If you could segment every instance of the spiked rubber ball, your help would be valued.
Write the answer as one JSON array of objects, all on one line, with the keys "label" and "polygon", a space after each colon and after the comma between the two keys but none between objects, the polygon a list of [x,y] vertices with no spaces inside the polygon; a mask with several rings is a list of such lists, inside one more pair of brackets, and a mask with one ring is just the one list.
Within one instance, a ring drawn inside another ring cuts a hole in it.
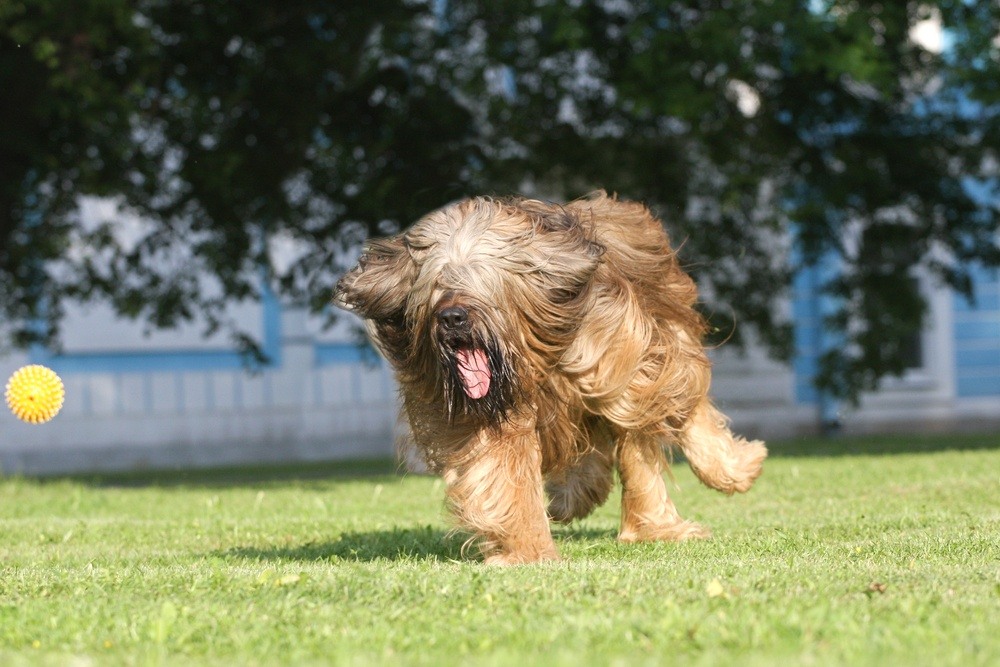
[{"label": "spiked rubber ball", "polygon": [[11,375],[6,386],[5,396],[8,407],[17,418],[27,423],[42,424],[56,416],[63,404],[65,392],[62,381],[56,373],[47,367],[39,365],[29,365],[21,368]]}]

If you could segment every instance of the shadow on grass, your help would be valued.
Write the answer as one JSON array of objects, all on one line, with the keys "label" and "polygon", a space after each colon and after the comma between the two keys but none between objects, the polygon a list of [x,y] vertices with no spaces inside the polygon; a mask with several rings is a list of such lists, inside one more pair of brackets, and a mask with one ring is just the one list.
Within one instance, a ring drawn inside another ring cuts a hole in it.
[{"label": "shadow on grass", "polygon": [[[384,483],[400,480],[408,475],[402,463],[389,458],[287,463],[265,463],[243,466],[142,470],[122,472],[86,473],[61,475],[25,476],[43,483],[69,481],[100,487],[169,487],[224,488],[243,486],[261,486],[286,482],[319,483],[360,480]],[[1000,433],[966,434],[939,434],[813,437],[768,442],[769,456],[774,457],[824,457],[887,455],[1000,449]],[[683,463],[684,457],[676,450],[673,454],[675,462]]]},{"label": "shadow on grass", "polygon": [[449,561],[475,559],[476,552],[474,548],[469,548],[464,555],[461,550],[466,538],[429,526],[415,528],[396,528],[389,530],[343,533],[337,541],[319,543],[313,542],[297,546],[279,547],[238,547],[224,551],[220,555],[226,558],[236,558],[260,561],[280,561],[284,562],[341,560],[357,562],[415,560]]},{"label": "shadow on grass", "polygon": [[817,437],[768,442],[769,457],[824,457],[887,455],[942,452],[947,451],[969,451],[995,449],[1000,449],[1000,434],[995,433],[977,434],[944,434],[856,436],[839,436],[824,438]]},{"label": "shadow on grass", "polygon": [[[313,542],[296,546],[272,547],[236,547],[220,553],[223,558],[236,558],[257,561],[299,562],[344,560],[358,562],[415,560],[448,561],[479,561],[477,549],[473,545],[462,550],[468,535],[460,533],[454,533],[429,526],[414,528],[396,528],[387,530],[343,533],[336,541],[319,543]],[[613,530],[573,527],[553,526],[553,535],[557,541],[613,541],[617,533]]]},{"label": "shadow on grass", "polygon": [[568,526],[552,525],[552,534],[556,541],[579,542],[606,541],[612,541],[616,539],[618,533],[617,529],[606,529],[583,527],[572,525]]},{"label": "shadow on grass", "polygon": [[361,479],[376,481],[397,480],[407,474],[398,461],[386,458],[295,463],[177,469],[161,469],[100,473],[85,473],[36,477],[41,482],[73,481],[99,487],[177,487],[226,488],[253,485],[264,485],[272,483],[346,481]]}]

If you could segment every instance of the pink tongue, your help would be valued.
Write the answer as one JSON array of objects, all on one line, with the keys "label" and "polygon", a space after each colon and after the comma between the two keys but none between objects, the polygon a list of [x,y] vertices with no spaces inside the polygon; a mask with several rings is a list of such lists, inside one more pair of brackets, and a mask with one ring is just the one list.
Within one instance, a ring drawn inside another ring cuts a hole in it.
[{"label": "pink tongue", "polygon": [[479,349],[462,349],[457,352],[458,369],[466,394],[473,399],[480,399],[489,392],[491,377],[485,353]]}]

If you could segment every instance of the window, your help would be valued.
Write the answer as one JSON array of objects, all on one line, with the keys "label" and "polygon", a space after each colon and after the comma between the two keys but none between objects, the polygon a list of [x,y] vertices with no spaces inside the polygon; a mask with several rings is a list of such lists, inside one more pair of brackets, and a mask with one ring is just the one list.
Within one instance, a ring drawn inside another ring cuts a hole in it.
[{"label": "window", "polygon": [[904,360],[904,366],[907,371],[923,369],[925,365],[924,360],[924,353],[923,334],[920,330],[906,337],[902,342],[902,353]]}]

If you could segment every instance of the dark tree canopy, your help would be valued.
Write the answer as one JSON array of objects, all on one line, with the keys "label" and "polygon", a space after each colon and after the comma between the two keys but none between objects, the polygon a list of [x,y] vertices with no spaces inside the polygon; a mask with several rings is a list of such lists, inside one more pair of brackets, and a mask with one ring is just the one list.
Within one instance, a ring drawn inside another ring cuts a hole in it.
[{"label": "dark tree canopy", "polygon": [[[1000,128],[1000,6],[995,3],[753,0],[373,1],[365,3],[163,0],[7,0],[0,7],[0,299],[6,344],[56,340],[62,302],[106,297],[123,313],[162,327],[198,315],[221,327],[226,302],[258,294],[262,274],[287,297],[324,307],[345,250],[365,236],[402,226],[458,196],[487,192],[573,197],[599,187],[648,202],[663,218],[707,296],[705,306],[721,337],[741,337],[753,329],[778,358],[791,354],[790,324],[785,313],[791,275],[801,267],[832,256],[842,269],[826,288],[840,306],[829,323],[845,342],[824,359],[819,383],[837,395],[851,397],[904,367],[902,340],[919,327],[925,306],[911,275],[918,267],[969,295],[972,263],[1000,264],[997,181]],[[146,222],[83,227],[76,209],[83,193],[116,197],[121,210]],[[912,27],[931,18],[945,27],[945,50],[929,49],[912,38]],[[293,261],[275,261],[274,244],[293,249]]]}]

